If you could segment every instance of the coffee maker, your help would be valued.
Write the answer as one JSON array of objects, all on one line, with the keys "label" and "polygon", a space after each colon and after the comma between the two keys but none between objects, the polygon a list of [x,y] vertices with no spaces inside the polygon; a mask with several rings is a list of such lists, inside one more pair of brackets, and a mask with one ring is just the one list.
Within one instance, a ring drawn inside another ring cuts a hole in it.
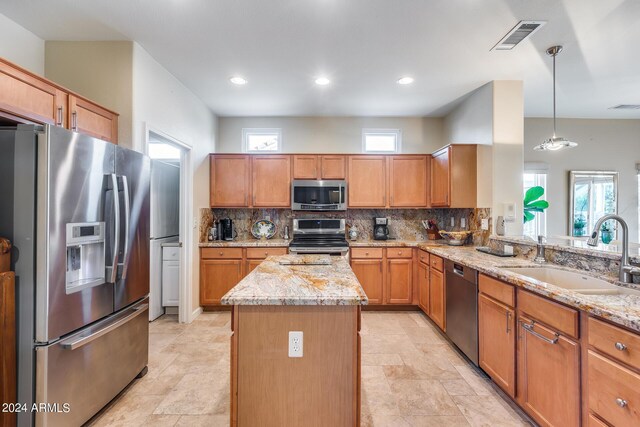
[{"label": "coffee maker", "polygon": [[389,235],[388,220],[387,218],[381,218],[377,217],[373,219],[374,223],[374,240],[387,240]]},{"label": "coffee maker", "polygon": [[218,233],[218,237],[220,240],[231,241],[237,236],[237,232],[234,229],[233,225],[233,221],[229,218],[224,218],[219,220],[218,226],[219,228]]}]

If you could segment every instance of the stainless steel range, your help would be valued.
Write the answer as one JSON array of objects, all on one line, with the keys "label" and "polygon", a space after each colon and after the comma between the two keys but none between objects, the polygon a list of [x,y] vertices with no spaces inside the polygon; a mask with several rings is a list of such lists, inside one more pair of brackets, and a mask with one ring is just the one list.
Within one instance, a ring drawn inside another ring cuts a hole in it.
[{"label": "stainless steel range", "polygon": [[345,233],[345,219],[335,219],[315,218],[313,219],[293,219],[293,238],[289,248],[290,253],[297,254],[316,254],[347,255],[349,248]]}]

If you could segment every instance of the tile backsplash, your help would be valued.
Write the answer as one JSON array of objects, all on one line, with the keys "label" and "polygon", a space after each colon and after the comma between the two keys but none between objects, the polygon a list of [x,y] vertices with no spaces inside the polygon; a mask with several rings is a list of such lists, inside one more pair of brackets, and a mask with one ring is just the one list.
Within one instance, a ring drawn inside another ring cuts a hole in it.
[{"label": "tile backsplash", "polygon": [[[385,217],[389,218],[390,237],[402,240],[410,240],[414,241],[427,240],[427,234],[420,221],[431,219],[435,219],[441,230],[465,230],[477,231],[474,235],[474,244],[486,244],[491,231],[481,230],[481,219],[490,218],[490,208],[471,209],[351,209],[338,213],[302,212],[285,209],[211,209],[205,208],[200,210],[200,241],[206,241],[208,230],[216,220],[227,217],[232,219],[240,240],[252,239],[250,228],[256,220],[268,218],[275,223],[277,230],[277,236],[281,237],[286,225],[292,228],[292,218],[346,218],[347,228],[356,227],[359,232],[359,241],[373,240],[373,217]],[[465,219],[465,226],[461,227],[462,219]],[[450,225],[453,216],[455,225]]]}]

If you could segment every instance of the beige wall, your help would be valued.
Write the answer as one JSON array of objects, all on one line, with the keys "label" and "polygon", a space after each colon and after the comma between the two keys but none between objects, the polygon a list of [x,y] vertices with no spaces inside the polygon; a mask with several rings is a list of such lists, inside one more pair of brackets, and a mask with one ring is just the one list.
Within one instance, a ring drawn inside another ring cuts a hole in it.
[{"label": "beige wall", "polygon": [[232,153],[242,152],[242,128],[282,128],[283,152],[294,153],[362,153],[362,128],[386,128],[401,129],[402,133],[401,153],[430,153],[444,145],[443,130],[443,118],[403,117],[220,117],[217,152]]},{"label": "beige wall", "polygon": [[552,119],[536,118],[526,118],[524,125],[525,146],[524,160],[528,162],[542,162],[548,164],[547,185],[547,199],[550,205],[547,211],[547,235],[552,236],[566,236],[569,232],[568,222],[569,212],[569,170],[607,170],[619,172],[618,213],[629,222],[631,241],[638,242],[638,177],[635,166],[640,160],[640,120],[557,119],[558,134],[579,143],[578,147],[554,152],[534,152],[533,148],[551,135],[553,127]]},{"label": "beige wall", "polygon": [[45,42],[34,34],[0,13],[0,57],[4,58],[38,75],[44,75],[44,56]]},{"label": "beige wall", "polygon": [[215,151],[215,136],[217,132],[217,118],[201,100],[158,63],[139,45],[135,43],[133,59],[133,146],[140,151],[146,150],[146,127],[169,136],[191,147],[191,167],[193,174],[189,184],[192,189],[193,199],[190,214],[194,221],[194,228],[190,231],[192,242],[190,249],[190,262],[192,298],[190,303],[192,312],[199,307],[199,254],[198,247],[199,237],[198,220],[200,208],[209,208],[209,171],[208,154]]},{"label": "beige wall", "polygon": [[99,104],[120,114],[119,123],[118,139],[120,144],[128,148],[132,148],[132,86],[133,43],[128,41],[108,41],[92,42],[60,41],[46,41],[45,46],[45,74],[47,78]]}]

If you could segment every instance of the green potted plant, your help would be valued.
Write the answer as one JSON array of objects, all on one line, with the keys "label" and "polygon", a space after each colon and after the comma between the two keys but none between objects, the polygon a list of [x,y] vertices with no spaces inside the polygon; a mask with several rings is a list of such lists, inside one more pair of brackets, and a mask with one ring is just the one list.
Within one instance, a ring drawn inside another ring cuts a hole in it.
[{"label": "green potted plant", "polygon": [[586,219],[583,215],[578,215],[574,220],[574,236],[585,236]]},{"label": "green potted plant", "polygon": [[523,203],[524,207],[523,211],[524,215],[524,224],[535,219],[535,213],[542,212],[549,207],[548,201],[539,199],[544,195],[544,188],[540,186],[534,186],[526,191]]},{"label": "green potted plant", "polygon": [[604,244],[609,244],[613,239],[613,229],[611,224],[608,220],[602,225],[601,230],[601,239]]}]

